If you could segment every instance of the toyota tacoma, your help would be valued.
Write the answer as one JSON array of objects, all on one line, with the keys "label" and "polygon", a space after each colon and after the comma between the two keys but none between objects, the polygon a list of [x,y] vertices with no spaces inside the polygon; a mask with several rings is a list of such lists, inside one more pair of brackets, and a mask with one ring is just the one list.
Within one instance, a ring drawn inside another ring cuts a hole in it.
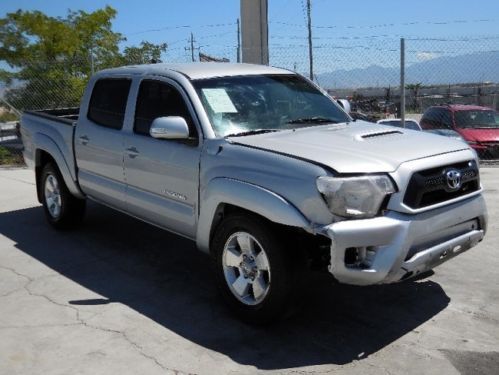
[{"label": "toyota tacoma", "polygon": [[216,280],[225,301],[243,319],[253,322],[266,322],[282,316],[298,296],[304,271],[307,267],[327,271],[340,283],[366,285],[398,282],[421,274],[475,246],[485,235],[487,219],[476,153],[463,142],[425,133],[354,120],[321,89],[305,78],[287,70],[258,65],[219,63],[194,63],[190,64],[156,64],[124,67],[101,71],[90,79],[79,108],[51,109],[25,112],[22,117],[21,128],[26,163],[35,170],[38,199],[43,205],[48,222],[59,230],[73,227],[83,218],[86,199],[90,199],[195,241],[200,250],[212,255]]}]

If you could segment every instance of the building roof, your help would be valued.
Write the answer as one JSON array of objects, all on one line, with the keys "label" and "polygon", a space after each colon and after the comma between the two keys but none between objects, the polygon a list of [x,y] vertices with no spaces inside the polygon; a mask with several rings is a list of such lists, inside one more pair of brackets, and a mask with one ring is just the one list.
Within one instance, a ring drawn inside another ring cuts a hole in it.
[{"label": "building roof", "polygon": [[172,64],[168,63],[148,64],[122,67],[105,70],[106,74],[116,74],[128,72],[154,74],[160,75],[168,71],[174,71],[182,74],[193,80],[199,79],[219,77],[229,76],[246,75],[275,74],[291,74],[292,72],[288,70],[262,65],[238,63],[202,62],[194,62],[192,63],[186,63]]}]

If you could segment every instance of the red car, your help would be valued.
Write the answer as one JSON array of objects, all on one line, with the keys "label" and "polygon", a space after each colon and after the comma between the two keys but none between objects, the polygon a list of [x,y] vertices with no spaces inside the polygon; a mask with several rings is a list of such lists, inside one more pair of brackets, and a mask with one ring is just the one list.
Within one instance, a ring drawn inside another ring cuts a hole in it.
[{"label": "red car", "polygon": [[434,106],[427,109],[420,120],[420,124],[423,130],[438,129],[451,129],[459,133],[478,154],[481,159],[499,159],[499,112],[487,107],[471,105],[443,105],[441,106]]}]

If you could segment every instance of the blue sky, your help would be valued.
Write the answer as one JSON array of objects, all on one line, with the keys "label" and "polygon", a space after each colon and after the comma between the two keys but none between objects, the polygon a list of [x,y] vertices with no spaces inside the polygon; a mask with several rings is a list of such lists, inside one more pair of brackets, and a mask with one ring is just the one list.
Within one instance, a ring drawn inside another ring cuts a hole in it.
[{"label": "blue sky", "polygon": [[[476,0],[472,2],[460,0],[376,0],[347,1],[333,0],[312,0],[313,33],[317,67],[319,71],[333,68],[363,67],[375,63],[382,65],[394,65],[398,57],[398,37],[417,38],[447,38],[449,42],[429,41],[408,41],[408,63],[413,63],[445,54],[458,53],[462,49],[478,50],[497,49],[498,39],[481,41],[483,36],[499,36],[499,0]],[[114,22],[114,28],[128,39],[122,45],[137,44],[144,40],[157,43],[166,42],[170,46],[164,61],[187,61],[189,54],[185,49],[190,32],[194,33],[197,43],[203,52],[235,59],[236,31],[235,21],[239,16],[239,0],[187,0],[183,1],[165,0],[120,1],[114,0],[51,0],[47,1],[3,0],[0,4],[0,17],[19,8],[25,10],[40,10],[52,16],[64,16],[69,6],[73,10],[93,11],[108,4],[117,9],[118,14]],[[290,67],[296,64],[298,70],[306,70],[306,35],[304,5],[307,0],[269,0],[270,44],[271,64]],[[480,39],[467,42],[459,41],[463,37]]]}]

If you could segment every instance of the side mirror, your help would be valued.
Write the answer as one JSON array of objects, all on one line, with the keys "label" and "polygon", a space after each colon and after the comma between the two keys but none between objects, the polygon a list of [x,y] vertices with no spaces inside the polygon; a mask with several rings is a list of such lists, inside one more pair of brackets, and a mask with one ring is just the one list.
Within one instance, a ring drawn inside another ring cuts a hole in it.
[{"label": "side mirror", "polygon": [[158,139],[185,139],[189,138],[189,129],[187,123],[183,117],[175,116],[168,116],[166,117],[161,117],[157,118],[152,122],[149,133],[151,137]]}]

